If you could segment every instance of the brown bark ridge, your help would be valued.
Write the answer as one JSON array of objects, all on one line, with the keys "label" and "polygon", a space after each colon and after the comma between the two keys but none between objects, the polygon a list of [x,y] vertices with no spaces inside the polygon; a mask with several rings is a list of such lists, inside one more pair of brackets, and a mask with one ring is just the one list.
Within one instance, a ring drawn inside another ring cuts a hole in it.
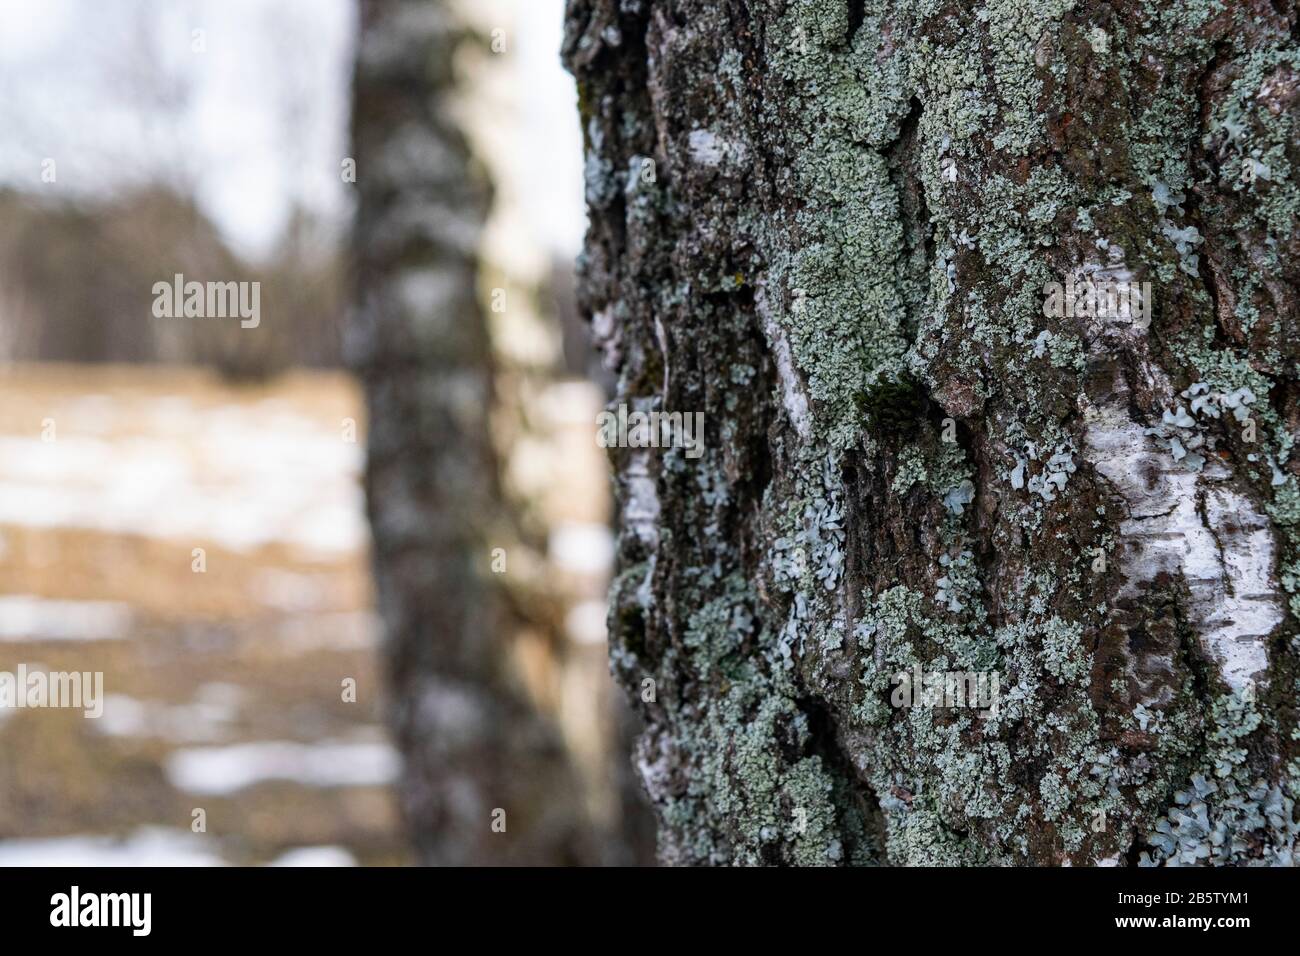
[{"label": "brown bark ridge", "polygon": [[1299,537],[1297,219],[1297,12],[1291,1],[1025,0],[569,0],[564,58],[579,82],[591,227],[579,267],[582,300],[619,387],[611,408],[705,414],[705,448],[647,447],[635,431],[611,453],[620,512],[619,567],[609,616],[613,667],[648,721],[635,758],[660,820],[660,857],[668,863],[835,864],[1292,865],[1296,840]]},{"label": "brown bark ridge", "polygon": [[399,0],[364,0],[354,85],[353,144],[359,197],[355,227],[356,298],[346,343],[350,363],[363,382],[369,414],[366,491],[393,732],[405,762],[397,792],[421,862],[446,865],[568,863],[588,859],[580,793],[559,734],[523,691],[511,667],[510,641],[516,620],[492,573],[488,527],[506,523],[488,424],[493,394],[490,340],[477,298],[477,250],[490,196],[451,113],[453,51],[464,35],[448,4]]}]

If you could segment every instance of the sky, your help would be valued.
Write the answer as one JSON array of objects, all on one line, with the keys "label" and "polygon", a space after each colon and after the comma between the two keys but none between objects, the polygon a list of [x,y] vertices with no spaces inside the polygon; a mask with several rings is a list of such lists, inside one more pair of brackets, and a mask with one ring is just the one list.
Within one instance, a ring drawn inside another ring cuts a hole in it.
[{"label": "sky", "polygon": [[564,0],[510,0],[517,12],[516,28],[518,43],[515,65],[522,102],[523,121],[519,133],[528,157],[521,190],[525,213],[545,243],[564,255],[577,255],[586,228],[582,165],[582,143],[575,84],[558,59],[562,40]]},{"label": "sky", "polygon": [[[354,0],[0,0],[0,120],[9,135],[0,146],[0,185],[96,197],[151,179],[161,179],[193,193],[233,247],[250,258],[272,252],[295,203],[336,224],[344,224],[352,206],[339,166],[347,154],[348,90],[356,23]],[[510,115],[514,146],[531,159],[518,167],[523,180],[516,197],[533,240],[567,256],[577,252],[583,229],[580,141],[572,82],[558,63],[564,0],[494,0],[515,41],[505,69],[517,100]],[[43,162],[54,159],[56,182],[42,182]]]}]

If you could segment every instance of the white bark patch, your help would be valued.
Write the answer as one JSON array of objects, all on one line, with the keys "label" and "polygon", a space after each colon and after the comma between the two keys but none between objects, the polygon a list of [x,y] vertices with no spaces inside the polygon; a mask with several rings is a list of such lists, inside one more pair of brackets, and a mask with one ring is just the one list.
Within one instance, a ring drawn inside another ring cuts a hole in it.
[{"label": "white bark patch", "polygon": [[622,361],[621,332],[611,306],[592,313],[592,326],[593,344],[601,352],[602,362],[606,370],[615,371]]},{"label": "white bark patch", "polygon": [[1191,593],[1190,617],[1206,656],[1216,663],[1226,685],[1238,692],[1252,682],[1261,683],[1268,664],[1267,637],[1284,615],[1272,574],[1275,544],[1270,524],[1246,496],[1232,488],[1230,471],[1211,458],[1199,474],[1180,466],[1131,419],[1123,401],[1087,410],[1085,440],[1088,456],[1099,473],[1111,483],[1128,505],[1128,516],[1121,524],[1120,570],[1126,578],[1120,597],[1139,598],[1161,574],[1184,578]]},{"label": "white bark patch", "polygon": [[755,301],[758,312],[763,321],[764,331],[771,348],[782,390],[782,401],[792,425],[801,439],[808,440],[812,434],[811,412],[803,384],[795,368],[789,341],[781,327],[772,317],[765,288],[759,287]]},{"label": "white bark patch", "polygon": [[668,337],[660,316],[656,314],[654,318],[654,324],[656,339],[663,357],[662,395],[666,396],[670,394],[669,388],[670,384],[670,370],[671,366]]},{"label": "white bark patch", "polygon": [[712,131],[698,129],[689,133],[688,144],[692,160],[698,164],[711,167],[719,166],[726,155],[726,146]]},{"label": "white bark patch", "polygon": [[750,149],[743,140],[727,137],[708,129],[695,129],[689,133],[687,140],[687,149],[692,163],[698,166],[716,170],[723,176],[733,176],[746,170],[750,164]]},{"label": "white bark patch", "polygon": [[643,450],[633,453],[624,472],[623,526],[632,531],[653,553],[658,543],[657,525],[660,509],[655,480],[649,469],[649,452]]}]

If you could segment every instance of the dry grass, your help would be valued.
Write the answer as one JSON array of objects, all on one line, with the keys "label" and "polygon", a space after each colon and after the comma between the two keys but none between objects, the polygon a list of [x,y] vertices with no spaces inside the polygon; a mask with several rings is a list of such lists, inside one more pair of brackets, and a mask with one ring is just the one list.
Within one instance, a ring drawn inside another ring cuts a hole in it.
[{"label": "dry grass", "polygon": [[[213,743],[282,740],[309,742],[340,738],[379,724],[381,701],[369,614],[371,597],[364,547],[312,554],[298,542],[273,541],[246,549],[188,535],[138,534],[84,527],[44,526],[38,507],[31,518],[0,524],[0,593],[69,601],[112,601],[130,606],[133,624],[121,639],[92,641],[39,639],[0,641],[0,670],[14,671],[21,661],[55,670],[104,671],[105,693],[130,698],[160,712],[191,706],[215,685],[237,688],[239,701],[210,734]],[[405,860],[392,797],[384,787],[321,788],[286,782],[266,782],[221,798],[183,793],[172,786],[164,769],[168,754],[187,743],[159,735],[157,726],[118,736],[102,732],[113,716],[111,702],[103,720],[89,720],[70,710],[18,710],[0,719],[0,840],[75,834],[125,834],[144,824],[189,831],[193,807],[206,809],[208,834],[230,862],[262,862],[295,845],[344,845],[364,864]],[[33,365],[0,371],[0,437],[31,440],[31,456],[40,456],[42,421],[55,419],[58,442],[90,437],[116,451],[133,442],[154,442],[170,456],[193,461],[195,474],[210,485],[224,480],[203,458],[205,412],[266,417],[272,430],[288,416],[326,441],[347,417],[358,421],[357,443],[363,443],[361,405],[355,384],[340,374],[295,374],[267,385],[234,387],[194,369]],[[0,493],[32,493],[32,460],[0,462]],[[61,473],[43,484],[46,492],[83,493],[96,474]],[[343,702],[340,682],[349,676],[358,682],[358,702]],[[204,548],[207,570],[200,575],[191,569],[192,548]],[[320,483],[355,480],[355,476],[321,474]],[[184,709],[173,721],[185,733]],[[174,415],[155,414],[170,403]]]}]

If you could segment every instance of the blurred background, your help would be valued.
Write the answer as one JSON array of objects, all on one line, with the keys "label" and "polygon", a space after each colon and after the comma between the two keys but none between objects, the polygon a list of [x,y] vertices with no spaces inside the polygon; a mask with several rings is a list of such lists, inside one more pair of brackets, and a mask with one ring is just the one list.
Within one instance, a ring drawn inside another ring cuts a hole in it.
[{"label": "blurred background", "polygon": [[[402,668],[440,669],[439,655],[395,656],[377,603],[366,502],[367,392],[345,342],[375,333],[352,322],[360,269],[353,227],[368,169],[352,152],[354,83],[368,3],[351,0],[0,0],[0,670],[103,671],[105,704],[99,720],[75,710],[0,708],[0,864],[404,864],[421,862],[650,863],[653,839],[626,756],[631,721],[606,671],[604,594],[612,558],[606,463],[592,436],[606,387],[573,304],[571,273],[584,228],[581,141],[573,84],[559,63],[564,0],[400,0],[372,17],[415,16],[439,41],[417,52],[441,88],[406,91],[463,139],[466,169],[483,187],[484,215],[460,224],[479,306],[463,318],[483,325],[489,347],[481,371],[491,382],[490,460],[510,534],[472,545],[471,565],[499,578],[518,612],[495,648],[512,703],[540,722],[565,773],[565,849],[538,837],[538,815],[522,807],[502,836],[528,851],[442,853],[435,801],[404,797],[403,764],[413,746],[391,727],[437,739],[446,725],[413,726],[391,716],[412,685]],[[259,282],[261,320],[155,317],[153,284],[179,273],[188,280]],[[483,820],[509,798],[451,780],[465,819]],[[439,573],[405,582],[436,602]],[[434,754],[419,773],[437,778],[458,772]],[[413,161],[436,168],[442,153],[424,149]],[[436,627],[411,639],[439,646]]]}]

